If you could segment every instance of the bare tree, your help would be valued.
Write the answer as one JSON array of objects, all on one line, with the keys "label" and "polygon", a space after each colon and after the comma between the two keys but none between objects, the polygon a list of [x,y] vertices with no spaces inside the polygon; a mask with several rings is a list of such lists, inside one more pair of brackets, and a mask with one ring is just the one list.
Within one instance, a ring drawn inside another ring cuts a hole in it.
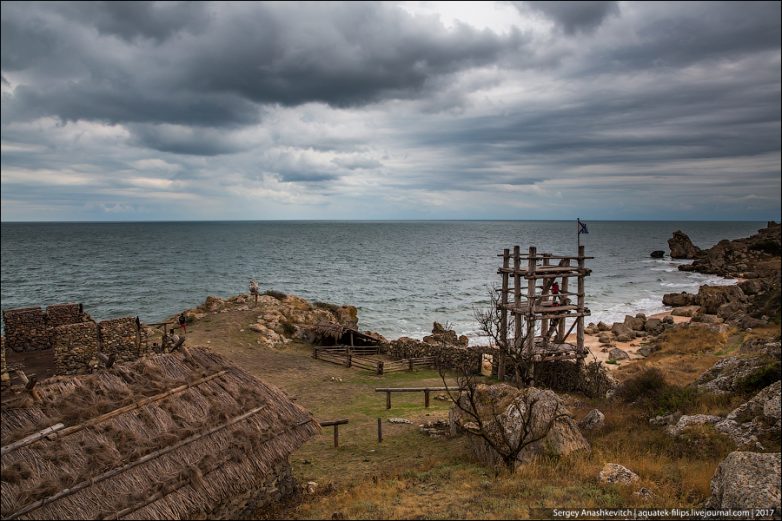
[{"label": "bare tree", "polygon": [[461,425],[472,434],[481,437],[498,456],[510,473],[514,473],[519,456],[526,447],[546,437],[556,421],[568,415],[560,410],[560,401],[556,402],[555,408],[549,419],[542,428],[536,429],[535,416],[540,413],[539,408],[540,396],[534,396],[525,403],[520,399],[514,400],[503,410],[499,410],[496,403],[492,401],[479,403],[478,394],[479,381],[472,369],[472,365],[468,361],[456,370],[456,387],[449,387],[443,367],[439,366],[440,375],[450,399],[454,405],[468,420]]},{"label": "bare tree", "polygon": [[[476,369],[473,358],[467,355],[457,367],[452,367],[456,374],[456,387],[449,386],[446,380],[445,356],[438,363],[438,370],[449,397],[455,406],[468,420],[469,432],[482,438],[496,453],[510,472],[514,472],[519,455],[528,446],[546,437],[556,421],[567,415],[560,412],[559,401],[549,421],[536,432],[534,419],[540,398],[536,396],[529,400],[525,406],[516,399],[503,410],[498,410],[496,403],[491,402],[482,411],[477,398],[479,379],[475,373]],[[489,308],[475,310],[475,317],[484,336],[488,337],[490,344],[514,372],[516,387],[521,388],[527,377],[532,356],[523,349],[526,344],[527,335],[507,344],[501,336],[501,318],[498,306],[497,293],[492,287],[489,291]],[[513,425],[514,432],[508,432],[508,425]],[[528,331],[526,335],[535,333]],[[446,349],[445,341],[442,348]]]},{"label": "bare tree", "polygon": [[535,332],[528,329],[524,335],[511,341],[502,337],[500,302],[497,289],[490,286],[487,290],[489,301],[489,306],[485,308],[474,308],[474,317],[483,336],[489,339],[489,345],[495,349],[499,359],[498,363],[513,370],[515,385],[520,388],[527,381],[532,360],[531,353],[524,349],[527,343],[528,335]]}]

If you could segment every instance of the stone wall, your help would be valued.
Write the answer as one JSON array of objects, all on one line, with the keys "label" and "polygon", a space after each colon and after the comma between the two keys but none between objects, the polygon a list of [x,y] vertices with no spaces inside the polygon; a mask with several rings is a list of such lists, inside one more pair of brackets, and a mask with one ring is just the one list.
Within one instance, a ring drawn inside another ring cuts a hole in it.
[{"label": "stone wall", "polygon": [[98,326],[100,338],[101,351],[107,355],[116,354],[116,361],[128,361],[138,359],[140,350],[139,345],[140,342],[138,325],[135,317],[126,317],[99,322]]},{"label": "stone wall", "polygon": [[0,336],[0,377],[4,383],[6,379],[7,370],[6,353],[6,347],[5,336]]},{"label": "stone wall", "polygon": [[450,369],[468,367],[471,372],[479,372],[483,353],[488,352],[494,354],[492,350],[479,346],[452,345],[446,344],[434,345],[407,337],[402,337],[381,346],[381,352],[384,352],[393,359],[404,359],[434,356],[437,361],[442,367]]},{"label": "stone wall", "polygon": [[[286,459],[278,462],[271,468],[266,476],[263,484],[223,499],[218,506],[209,512],[205,513],[207,519],[253,519],[272,503],[277,502],[292,495],[295,491],[296,483],[292,475],[290,464]],[[201,512],[192,512],[190,518],[198,518]]]},{"label": "stone wall", "polygon": [[19,308],[2,311],[5,327],[7,347],[17,352],[47,349],[51,347],[45,314],[41,308]]},{"label": "stone wall", "polygon": [[91,365],[96,362],[99,349],[98,338],[98,326],[94,321],[59,326],[55,328],[52,335],[54,355],[58,374],[82,374],[90,371]]},{"label": "stone wall", "polygon": [[55,328],[60,326],[84,322],[87,320],[83,313],[81,304],[75,303],[68,303],[66,304],[59,304],[48,306],[46,310],[46,322],[48,327]]}]

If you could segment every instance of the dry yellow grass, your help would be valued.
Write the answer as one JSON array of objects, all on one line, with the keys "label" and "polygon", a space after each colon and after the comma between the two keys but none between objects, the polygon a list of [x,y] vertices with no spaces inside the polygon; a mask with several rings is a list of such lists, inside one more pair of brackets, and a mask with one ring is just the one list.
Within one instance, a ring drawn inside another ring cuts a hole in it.
[{"label": "dry yellow grass", "polygon": [[[709,495],[709,483],[718,464],[731,449],[731,445],[707,431],[691,439],[675,439],[648,423],[648,414],[638,406],[614,401],[588,399],[575,395],[562,395],[578,420],[594,407],[606,414],[606,428],[587,435],[593,452],[559,459],[541,459],[522,467],[514,474],[487,468],[473,461],[465,439],[431,439],[419,433],[416,424],[446,416],[449,403],[432,399],[432,409],[424,409],[421,395],[394,395],[393,408],[387,412],[384,397],[373,390],[378,386],[440,385],[435,372],[396,373],[382,377],[313,360],[306,346],[293,345],[277,350],[260,349],[254,344],[253,334],[245,329],[253,313],[242,316],[227,313],[211,316],[190,326],[190,337],[229,356],[250,372],[281,388],[321,419],[350,418],[350,423],[340,429],[340,449],[332,448],[331,429],[304,445],[290,460],[298,482],[316,481],[319,485],[315,495],[304,494],[272,509],[254,513],[259,518],[329,519],[336,512],[349,519],[490,519],[529,518],[537,507],[700,507]],[[622,381],[652,366],[662,370],[668,384],[686,386],[725,354],[734,352],[742,339],[735,336],[721,337],[705,330],[693,328],[674,332],[665,339],[661,350],[644,360],[627,364],[614,372]],[[600,484],[597,477],[605,462],[620,463],[637,473],[642,481],[631,487]],[[699,413],[725,413],[736,405],[729,399],[704,396],[689,406]],[[384,442],[378,445],[376,438],[376,418],[403,417],[413,420],[414,425],[394,425],[384,422]],[[643,485],[655,495],[648,500],[634,493]],[[341,383],[331,382],[331,376],[343,379]]]}]

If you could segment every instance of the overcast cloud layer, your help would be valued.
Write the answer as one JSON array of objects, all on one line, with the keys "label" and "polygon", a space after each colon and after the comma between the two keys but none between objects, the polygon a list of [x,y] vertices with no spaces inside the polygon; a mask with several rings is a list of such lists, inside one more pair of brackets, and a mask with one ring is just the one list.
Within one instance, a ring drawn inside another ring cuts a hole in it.
[{"label": "overcast cloud layer", "polygon": [[780,3],[563,2],[302,4],[286,3],[2,3],[2,220],[335,219],[503,218],[523,219],[778,219],[780,214]]}]

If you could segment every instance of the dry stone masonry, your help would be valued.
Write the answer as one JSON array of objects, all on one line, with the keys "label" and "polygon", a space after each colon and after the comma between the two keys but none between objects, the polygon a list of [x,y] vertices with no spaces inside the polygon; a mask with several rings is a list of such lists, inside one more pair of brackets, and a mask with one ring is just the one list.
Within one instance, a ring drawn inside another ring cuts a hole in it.
[{"label": "dry stone masonry", "polygon": [[2,313],[5,326],[7,347],[17,352],[49,349],[51,345],[44,311],[40,308],[30,308],[7,309]]},{"label": "dry stone masonry", "polygon": [[53,336],[55,362],[58,374],[80,374],[89,372],[91,365],[96,363],[99,350],[98,335],[98,326],[94,321],[65,325],[57,327]]},{"label": "dry stone masonry", "polygon": [[109,355],[115,354],[117,361],[126,361],[133,360],[139,357],[139,347],[140,341],[138,324],[134,317],[121,318],[103,321],[98,324],[101,346],[101,350],[104,354]]}]

